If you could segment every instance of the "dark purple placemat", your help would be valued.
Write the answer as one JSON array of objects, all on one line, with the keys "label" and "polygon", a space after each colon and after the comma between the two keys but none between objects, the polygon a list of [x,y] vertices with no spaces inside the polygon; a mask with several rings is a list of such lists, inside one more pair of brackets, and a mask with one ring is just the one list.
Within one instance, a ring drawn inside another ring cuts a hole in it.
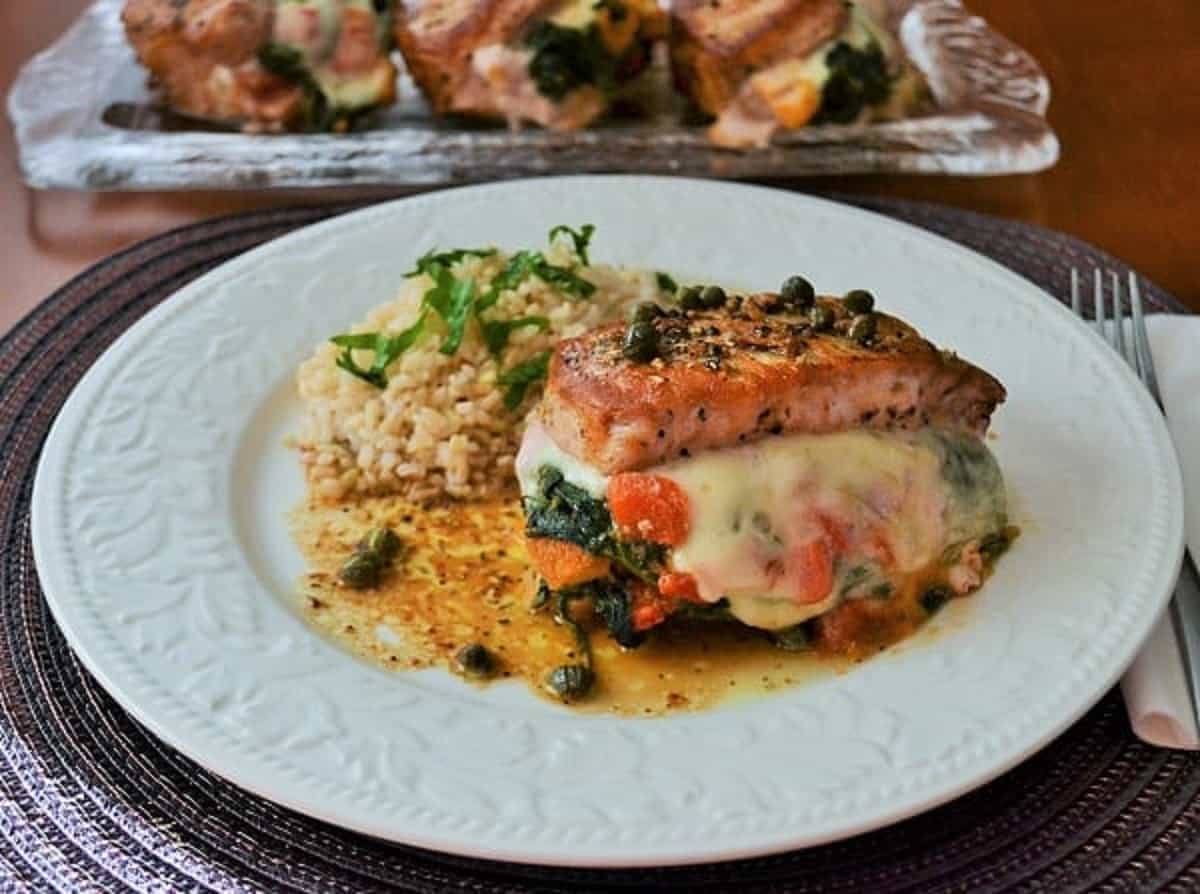
[{"label": "dark purple placemat", "polygon": [[[397,887],[414,891],[577,891],[671,887],[692,891],[956,892],[1200,890],[1200,756],[1150,749],[1132,738],[1118,694],[1111,693],[1072,729],[1029,761],[979,790],[918,818],[842,843],[755,860],[660,870],[567,870],[478,861],[382,843],[298,815],[237,789],[161,744],[121,710],[77,663],[51,618],[38,586],[30,547],[29,510],[36,458],[53,417],[85,369],[136,319],[194,277],[265,240],[346,209],[342,207],[261,212],[202,223],[149,240],[101,263],[60,289],[0,341],[0,834],[0,878],[16,889],[103,890],[239,890],[368,891]],[[1066,291],[1070,266],[1127,268],[1079,240],[1043,229],[930,205],[860,198],[844,200],[918,224],[988,254],[1059,296]],[[1146,296],[1154,309],[1181,309],[1175,300],[1147,282]]]}]

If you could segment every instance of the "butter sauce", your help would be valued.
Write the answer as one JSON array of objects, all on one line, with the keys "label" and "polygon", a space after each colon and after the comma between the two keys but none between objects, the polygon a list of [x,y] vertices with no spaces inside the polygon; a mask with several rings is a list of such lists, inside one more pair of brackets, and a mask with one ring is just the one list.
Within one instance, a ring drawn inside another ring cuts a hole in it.
[{"label": "butter sauce", "polygon": [[[451,666],[454,654],[464,645],[478,641],[496,656],[499,672],[494,680],[519,679],[540,695],[553,699],[542,684],[551,668],[578,659],[570,632],[555,624],[549,612],[532,613],[529,608],[536,586],[523,549],[521,504],[513,497],[489,500],[422,507],[394,498],[372,498],[349,505],[306,503],[291,514],[291,530],[309,565],[298,587],[298,609],[312,626],[348,651],[383,668],[399,671]],[[755,698],[772,691],[842,671],[853,663],[851,659],[785,651],[774,646],[763,633],[728,623],[673,622],[658,630],[637,650],[621,650],[590,618],[581,619],[590,627],[597,682],[591,694],[571,707],[578,710],[641,716],[710,708],[719,704]],[[337,584],[337,571],[364,533],[375,525],[390,525],[405,543],[404,550],[376,590],[354,591]]]}]

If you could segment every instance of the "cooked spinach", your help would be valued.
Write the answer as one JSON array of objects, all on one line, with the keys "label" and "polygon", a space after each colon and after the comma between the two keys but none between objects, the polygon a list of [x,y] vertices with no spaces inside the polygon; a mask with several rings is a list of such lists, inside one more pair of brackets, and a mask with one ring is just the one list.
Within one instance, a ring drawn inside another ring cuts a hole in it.
[{"label": "cooked spinach", "polygon": [[873,42],[867,48],[857,48],[843,41],[835,45],[826,56],[826,63],[831,73],[823,89],[820,107],[814,119],[815,123],[850,123],[856,120],[864,108],[881,103],[890,96],[892,81],[887,68],[887,61],[880,46]]},{"label": "cooked spinach", "polygon": [[565,27],[549,21],[541,21],[531,29],[525,39],[525,45],[533,54],[528,64],[528,72],[539,92],[552,101],[560,101],[571,91],[585,85],[592,85],[609,92],[616,84],[617,62],[607,51],[597,28],[592,23],[583,29]]},{"label": "cooked spinach", "polygon": [[630,574],[648,583],[656,583],[665,560],[666,548],[660,545],[642,541],[626,541],[618,538],[607,505],[581,488],[566,481],[560,471],[546,464],[538,470],[538,494],[525,498],[526,532],[529,536],[551,538],[573,543],[591,554],[609,558]]},{"label": "cooked spinach", "polygon": [[723,598],[716,602],[701,604],[688,601],[680,601],[674,610],[673,615],[682,619],[701,621],[707,621],[726,622],[735,620],[730,608],[729,599]]},{"label": "cooked spinach", "polygon": [[301,119],[306,130],[316,132],[331,131],[339,121],[349,122],[358,114],[357,110],[346,109],[330,104],[327,96],[309,70],[301,52],[294,47],[279,43],[267,43],[260,48],[257,55],[259,65],[265,70],[295,84],[301,88],[303,100]]},{"label": "cooked spinach", "polygon": [[673,295],[678,289],[678,283],[668,274],[660,271],[655,273],[656,283],[659,290]]},{"label": "cooked spinach", "polygon": [[613,524],[607,505],[581,488],[566,481],[560,471],[552,466],[544,465],[538,470],[538,494],[525,498],[526,534],[532,537],[543,537],[570,542],[595,555],[604,555],[612,538]]},{"label": "cooked spinach", "polygon": [[596,613],[604,623],[611,637],[621,646],[627,648],[635,648],[641,644],[644,638],[642,634],[634,630],[632,614],[632,597],[627,587],[613,577],[588,582],[576,588],[578,593],[590,599]]},{"label": "cooked spinach", "polygon": [[768,635],[775,646],[786,651],[804,651],[810,648],[812,639],[810,627],[807,621],[796,625],[772,632]]}]

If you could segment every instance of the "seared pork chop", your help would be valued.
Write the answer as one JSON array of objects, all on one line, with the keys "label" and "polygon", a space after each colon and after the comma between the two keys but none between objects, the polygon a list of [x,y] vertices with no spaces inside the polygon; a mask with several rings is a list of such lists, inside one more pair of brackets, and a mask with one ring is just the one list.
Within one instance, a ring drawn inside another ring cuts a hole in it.
[{"label": "seared pork chop", "polygon": [[726,307],[662,316],[653,321],[659,354],[649,362],[632,361],[622,352],[626,326],[614,323],[561,343],[553,356],[539,417],[557,445],[607,474],[642,469],[705,450],[747,443],[769,435],[788,433],[824,434],[858,428],[915,430],[926,426],[981,435],[994,409],[1006,397],[1004,387],[989,374],[925,340],[910,325],[882,313],[854,316],[839,299],[821,298],[815,303],[831,320],[826,327],[813,324],[811,313],[789,312],[778,295],[764,294],[730,300]]}]

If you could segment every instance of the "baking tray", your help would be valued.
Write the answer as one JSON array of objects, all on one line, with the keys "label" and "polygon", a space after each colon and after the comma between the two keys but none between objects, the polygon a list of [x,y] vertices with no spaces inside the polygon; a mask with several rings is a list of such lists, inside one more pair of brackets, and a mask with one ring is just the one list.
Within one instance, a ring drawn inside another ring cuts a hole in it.
[{"label": "baking tray", "polygon": [[671,89],[666,63],[660,55],[629,104],[636,109],[581,132],[558,133],[535,129],[518,130],[433,118],[407,75],[402,72],[397,105],[375,116],[364,130],[348,134],[252,135],[209,128],[168,113],[151,90],[126,41],[120,21],[121,0],[96,0],[54,45],[29,60],[7,97],[24,179],[31,187],[93,190],[226,189],[459,183],[521,176],[591,172],[631,172],[745,178],[879,172],[991,175],[1036,171],[1051,166],[1058,158],[1059,144],[1045,117],[1051,87],[1035,60],[955,0],[887,0],[887,16],[909,58],[926,76],[936,105],[926,114],[897,122],[809,127],[781,136],[767,149],[727,150],[706,143],[703,126],[689,122],[685,104]]}]

